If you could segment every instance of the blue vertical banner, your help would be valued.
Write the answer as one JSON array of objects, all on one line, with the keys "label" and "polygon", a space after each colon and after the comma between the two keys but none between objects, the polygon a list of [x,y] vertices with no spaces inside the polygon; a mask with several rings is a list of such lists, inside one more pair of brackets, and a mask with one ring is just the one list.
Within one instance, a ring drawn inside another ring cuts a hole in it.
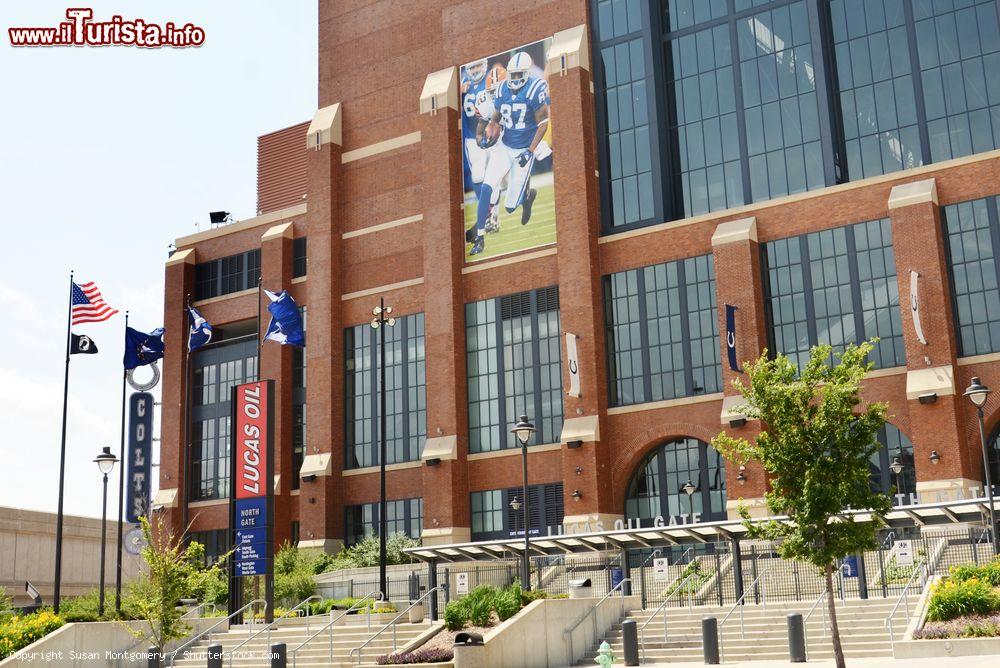
[{"label": "blue vertical banner", "polygon": [[742,371],[739,367],[736,348],[736,326],[735,317],[737,306],[726,304],[726,338],[728,363],[731,370],[742,373]]},{"label": "blue vertical banner", "polygon": [[150,480],[151,474],[152,426],[154,399],[149,392],[139,392],[131,395],[128,429],[128,447],[127,451],[128,481],[126,500],[126,520],[130,523],[137,523],[141,517],[148,517],[151,494]]}]

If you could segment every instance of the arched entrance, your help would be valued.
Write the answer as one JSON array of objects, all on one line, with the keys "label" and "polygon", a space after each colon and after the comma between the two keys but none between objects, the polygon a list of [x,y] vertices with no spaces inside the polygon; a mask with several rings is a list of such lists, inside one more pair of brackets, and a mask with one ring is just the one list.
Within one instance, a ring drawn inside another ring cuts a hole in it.
[{"label": "arched entrance", "polygon": [[[870,464],[872,489],[889,495],[894,487],[896,495],[902,494],[902,505],[910,505],[912,495],[916,495],[916,482],[913,444],[900,430],[890,423],[886,423],[878,432],[877,439],[881,447],[871,457]],[[902,467],[898,476],[892,472],[891,467],[893,462],[897,457]],[[893,496],[893,505],[900,505],[898,497]]]},{"label": "arched entrance", "polygon": [[[653,526],[659,519],[663,524],[692,522],[691,513],[701,522],[726,519],[725,461],[719,453],[707,443],[694,438],[679,438],[658,445],[639,465],[628,486],[625,505],[626,520],[638,520],[641,526]],[[683,489],[689,480],[694,487],[694,492],[689,496]]]}]

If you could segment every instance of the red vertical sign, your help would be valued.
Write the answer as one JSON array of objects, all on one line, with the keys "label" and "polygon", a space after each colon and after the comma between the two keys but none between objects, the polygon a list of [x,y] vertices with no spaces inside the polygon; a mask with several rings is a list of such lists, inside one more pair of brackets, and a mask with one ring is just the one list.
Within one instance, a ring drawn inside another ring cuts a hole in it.
[{"label": "red vertical sign", "polygon": [[235,445],[235,498],[240,499],[265,496],[267,492],[268,471],[268,413],[270,384],[266,382],[256,382],[237,386],[236,391],[235,422],[232,438]]}]

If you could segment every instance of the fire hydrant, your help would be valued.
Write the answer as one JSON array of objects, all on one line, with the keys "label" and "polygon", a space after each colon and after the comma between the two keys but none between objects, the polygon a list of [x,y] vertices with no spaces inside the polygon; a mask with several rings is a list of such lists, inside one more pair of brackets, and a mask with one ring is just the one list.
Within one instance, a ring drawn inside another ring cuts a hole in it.
[{"label": "fire hydrant", "polygon": [[607,641],[603,641],[600,646],[597,657],[595,659],[596,663],[602,666],[611,666],[614,661],[614,659],[611,647]]}]

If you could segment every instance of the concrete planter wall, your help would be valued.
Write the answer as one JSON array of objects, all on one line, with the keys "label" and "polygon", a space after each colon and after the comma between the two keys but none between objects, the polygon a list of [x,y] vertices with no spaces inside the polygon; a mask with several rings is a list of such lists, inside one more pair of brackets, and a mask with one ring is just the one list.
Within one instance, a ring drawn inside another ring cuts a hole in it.
[{"label": "concrete planter wall", "polygon": [[959,639],[924,640],[910,640],[900,641],[895,644],[894,653],[896,660],[905,659],[994,655],[1000,655],[1000,638],[961,638]]}]

